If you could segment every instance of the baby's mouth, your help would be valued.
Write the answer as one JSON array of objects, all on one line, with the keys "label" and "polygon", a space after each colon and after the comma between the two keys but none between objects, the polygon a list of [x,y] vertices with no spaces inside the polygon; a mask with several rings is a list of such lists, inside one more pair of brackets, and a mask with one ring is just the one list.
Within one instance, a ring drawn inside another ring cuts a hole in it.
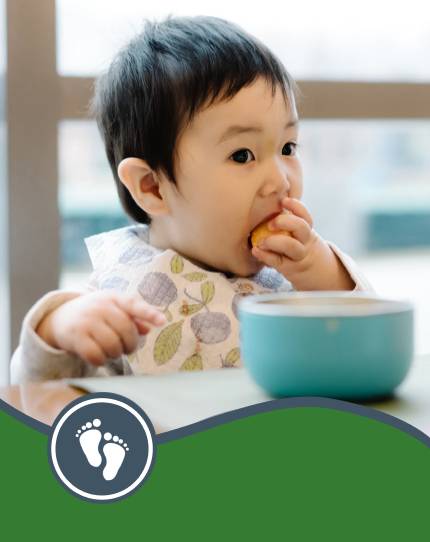
[{"label": "baby's mouth", "polygon": [[273,218],[279,215],[279,211],[266,216],[266,217],[253,227],[253,228],[249,234],[247,240],[248,247],[251,251],[253,247],[252,242],[252,234],[258,227],[267,222]]},{"label": "baby's mouth", "polygon": [[247,242],[249,250],[252,250],[253,246],[252,247],[251,235],[252,237],[252,232],[251,232],[248,237]]}]

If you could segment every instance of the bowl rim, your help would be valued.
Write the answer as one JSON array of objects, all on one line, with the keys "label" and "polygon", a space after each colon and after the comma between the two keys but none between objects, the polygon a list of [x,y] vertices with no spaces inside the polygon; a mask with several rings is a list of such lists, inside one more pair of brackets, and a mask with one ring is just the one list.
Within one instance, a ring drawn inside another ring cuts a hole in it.
[{"label": "bowl rim", "polygon": [[[310,292],[282,292],[250,295],[241,299],[238,304],[239,314],[254,314],[276,316],[311,317],[359,317],[410,312],[414,310],[413,304],[409,300],[385,298],[373,293],[366,292],[336,291],[314,291]],[[324,299],[324,298],[336,300],[345,299],[361,299],[373,302],[374,303],[355,304],[341,303],[334,305],[319,305],[275,304],[264,303],[271,300],[300,299]]]}]

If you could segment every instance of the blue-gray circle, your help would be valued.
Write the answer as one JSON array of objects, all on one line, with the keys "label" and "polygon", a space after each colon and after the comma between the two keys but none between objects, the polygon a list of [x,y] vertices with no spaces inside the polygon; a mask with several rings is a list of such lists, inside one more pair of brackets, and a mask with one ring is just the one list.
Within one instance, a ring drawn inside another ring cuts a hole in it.
[{"label": "blue-gray circle", "polygon": [[[94,501],[98,495],[104,500],[115,500],[119,497],[109,499],[108,495],[115,495],[125,490],[138,480],[147,465],[149,447],[153,450],[151,461],[148,471],[141,483],[146,479],[152,467],[155,456],[155,432],[149,419],[142,409],[132,401],[120,395],[108,393],[92,393],[84,396],[70,403],[57,417],[52,428],[49,449],[52,453],[52,440],[58,424],[62,422],[55,440],[55,457],[62,474],[72,486],[87,494],[94,496]],[[148,427],[153,442],[149,443],[146,431],[136,416],[124,407],[108,401],[112,399],[127,404],[141,416]],[[65,415],[77,405],[97,398],[98,401],[84,405],[73,412],[62,421]],[[90,430],[92,443],[88,450],[82,437],[87,438]],[[56,470],[50,454],[51,465],[59,481],[64,484]],[[112,477],[118,465],[120,465],[113,479],[106,479],[105,475],[109,470]],[[110,434],[110,439],[106,441],[105,434]],[[100,424],[94,424],[94,420],[99,420]],[[66,489],[72,489],[65,484]]]}]

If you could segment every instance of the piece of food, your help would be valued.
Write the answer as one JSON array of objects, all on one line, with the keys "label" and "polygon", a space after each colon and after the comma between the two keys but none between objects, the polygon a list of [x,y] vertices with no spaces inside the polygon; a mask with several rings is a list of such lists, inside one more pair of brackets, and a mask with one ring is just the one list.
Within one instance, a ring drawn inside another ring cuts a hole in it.
[{"label": "piece of food", "polygon": [[271,235],[277,234],[281,234],[291,236],[291,235],[288,231],[284,230],[273,231],[269,230],[268,225],[271,220],[276,217],[272,217],[272,218],[261,224],[254,229],[251,234],[251,243],[253,247],[258,246],[260,242],[266,238]]}]

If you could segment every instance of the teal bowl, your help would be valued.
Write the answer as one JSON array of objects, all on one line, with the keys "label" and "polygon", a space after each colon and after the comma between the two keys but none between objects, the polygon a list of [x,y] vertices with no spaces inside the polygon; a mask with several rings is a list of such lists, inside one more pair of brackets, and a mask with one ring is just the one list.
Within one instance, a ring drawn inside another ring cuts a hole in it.
[{"label": "teal bowl", "polygon": [[413,357],[413,305],[406,301],[390,300],[366,293],[352,292],[295,292],[291,293],[275,293],[250,296],[240,300],[239,308],[241,356],[249,372],[256,383],[272,396],[322,396],[343,399],[368,400],[389,395],[404,379],[411,365]]}]

